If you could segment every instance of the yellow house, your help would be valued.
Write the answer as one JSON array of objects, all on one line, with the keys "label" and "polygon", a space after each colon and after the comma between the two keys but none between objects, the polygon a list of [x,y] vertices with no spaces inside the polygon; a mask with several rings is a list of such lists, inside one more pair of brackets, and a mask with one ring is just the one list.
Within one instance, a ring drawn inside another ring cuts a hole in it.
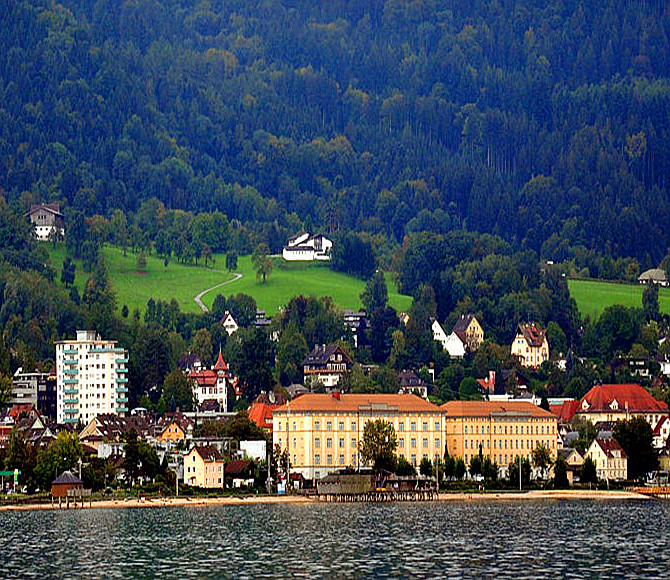
[{"label": "yellow house", "polygon": [[546,336],[546,330],[542,329],[534,323],[528,324],[519,324],[517,333],[511,346],[511,354],[519,359],[521,365],[526,367],[537,368],[544,362],[549,360],[549,345]]},{"label": "yellow house", "polygon": [[542,444],[549,449],[553,461],[556,456],[559,438],[558,433],[557,417],[530,402],[512,401],[491,402],[487,401],[451,401],[439,407],[444,412],[445,440],[449,454],[461,458],[468,464],[473,456],[481,452],[484,457],[488,457],[503,469],[518,456],[530,459],[532,450]]},{"label": "yellow house", "polygon": [[470,314],[462,315],[453,327],[452,332],[456,334],[467,347],[470,352],[474,352],[477,350],[484,340],[484,332],[480,324],[474,315]]},{"label": "yellow house", "polygon": [[434,458],[443,454],[443,428],[442,413],[438,407],[416,395],[378,394],[333,394],[305,394],[287,404],[273,410],[273,445],[279,445],[281,449],[288,449],[292,472],[298,472],[308,479],[319,479],[334,470],[349,467],[362,467],[358,452],[359,443],[362,439],[365,424],[369,421],[381,419],[391,423],[395,430],[397,442],[397,454],[403,456],[416,467],[423,457]]},{"label": "yellow house", "polygon": [[224,460],[216,448],[210,444],[209,446],[195,446],[183,457],[184,475],[184,483],[194,487],[207,488],[224,488]]},{"label": "yellow house", "polygon": [[591,458],[595,465],[598,478],[605,480],[623,480],[627,479],[627,455],[615,439],[600,439],[596,438],[586,452],[586,456]]}]

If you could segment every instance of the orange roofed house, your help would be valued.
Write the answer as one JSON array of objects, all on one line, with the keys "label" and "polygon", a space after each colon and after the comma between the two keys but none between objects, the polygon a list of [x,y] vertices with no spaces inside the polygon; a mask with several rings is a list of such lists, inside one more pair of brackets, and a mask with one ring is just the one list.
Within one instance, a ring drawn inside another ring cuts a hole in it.
[{"label": "orange roofed house", "polygon": [[403,456],[416,467],[423,457],[434,458],[443,454],[443,436],[442,413],[438,407],[416,395],[404,394],[342,394],[335,391],[331,394],[306,394],[273,410],[273,444],[288,449],[292,472],[301,474],[307,479],[318,479],[337,469],[362,466],[358,449],[366,423],[380,418],[391,423],[395,430],[397,441],[397,454]]},{"label": "orange roofed house", "polygon": [[601,422],[615,422],[621,419],[626,419],[636,416],[641,416],[648,422],[653,430],[661,419],[669,415],[667,402],[658,401],[642,386],[635,384],[601,384],[593,387],[580,400],[576,415],[586,418],[595,424]]},{"label": "orange roofed house", "polygon": [[224,459],[214,446],[210,445],[208,446],[195,446],[183,457],[184,475],[184,483],[193,487],[208,488],[224,488]]},{"label": "orange roofed house", "polygon": [[215,365],[211,369],[205,369],[193,370],[188,373],[188,377],[194,382],[193,386],[194,398],[198,406],[202,405],[206,401],[215,401],[223,412],[227,411],[228,388],[231,382],[231,375],[228,367],[220,351]]},{"label": "orange roofed house", "polygon": [[485,401],[450,401],[439,408],[444,412],[445,440],[449,455],[462,458],[468,465],[473,456],[479,453],[495,462],[504,470],[518,456],[530,459],[533,448],[543,445],[549,449],[553,460],[556,456],[558,445],[557,417],[530,402],[512,401],[489,402]]},{"label": "orange roofed house", "polygon": [[511,354],[519,359],[521,365],[527,367],[536,368],[549,359],[549,345],[546,336],[546,330],[541,329],[538,325],[534,323],[528,324],[519,324],[517,332],[511,346]]}]

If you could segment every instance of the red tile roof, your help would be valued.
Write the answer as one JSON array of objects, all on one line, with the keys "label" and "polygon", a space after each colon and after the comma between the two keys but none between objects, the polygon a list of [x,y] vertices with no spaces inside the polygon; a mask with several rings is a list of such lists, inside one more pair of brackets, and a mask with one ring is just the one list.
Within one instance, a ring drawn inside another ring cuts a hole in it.
[{"label": "red tile roof", "polygon": [[223,358],[222,353],[220,350],[217,361],[213,368],[214,371],[228,371],[229,369],[228,365],[226,363]]},{"label": "red tile roof", "polygon": [[188,374],[189,378],[195,380],[199,386],[214,386],[217,381],[217,373],[212,370],[207,369],[199,371],[192,371]]},{"label": "red tile roof", "polygon": [[[385,406],[395,408],[401,412],[439,412],[439,407],[413,394],[326,394],[311,394],[305,394],[290,402],[290,412],[315,411],[344,412],[356,412],[362,409],[366,411],[374,411],[377,406],[381,411]],[[287,408],[284,404],[280,409],[284,413]]]},{"label": "red tile roof", "polygon": [[248,410],[248,418],[252,421],[261,429],[272,429],[272,411],[281,405],[270,405],[260,402],[254,402]]},{"label": "red tile roof", "polygon": [[542,329],[534,323],[527,324],[519,324],[518,333],[521,333],[524,337],[529,346],[536,347],[541,347],[545,339],[546,331]]},{"label": "red tile roof", "polygon": [[612,412],[612,401],[617,401],[618,409],[623,411],[627,408],[629,412],[638,413],[648,412],[668,414],[668,407],[667,403],[655,400],[648,391],[639,385],[635,384],[603,384],[594,386],[579,402],[581,411],[585,410],[583,404],[585,400],[588,404],[587,412]]},{"label": "red tile roof", "polygon": [[451,401],[440,406],[447,417],[471,417],[475,416],[484,417],[491,415],[493,413],[521,413],[530,414],[534,417],[543,418],[557,418],[552,414],[529,402],[522,401]]},{"label": "red tile roof", "polygon": [[619,451],[622,458],[626,458],[627,456],[625,452],[620,445],[615,439],[602,439],[598,438],[594,440],[601,448],[605,454],[609,457],[614,457],[613,451]]},{"label": "red tile roof", "polygon": [[555,415],[556,415],[561,423],[569,423],[580,408],[580,400],[569,400],[559,404],[550,405],[550,411]]}]

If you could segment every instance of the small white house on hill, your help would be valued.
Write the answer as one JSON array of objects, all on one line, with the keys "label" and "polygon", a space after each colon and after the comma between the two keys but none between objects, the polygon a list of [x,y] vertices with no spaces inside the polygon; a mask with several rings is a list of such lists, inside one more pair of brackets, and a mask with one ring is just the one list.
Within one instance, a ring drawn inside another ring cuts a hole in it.
[{"label": "small white house on hill", "polygon": [[285,260],[290,261],[326,261],[331,259],[331,253],[333,244],[331,240],[320,234],[311,236],[309,232],[289,237],[288,243],[283,249],[282,255]]}]

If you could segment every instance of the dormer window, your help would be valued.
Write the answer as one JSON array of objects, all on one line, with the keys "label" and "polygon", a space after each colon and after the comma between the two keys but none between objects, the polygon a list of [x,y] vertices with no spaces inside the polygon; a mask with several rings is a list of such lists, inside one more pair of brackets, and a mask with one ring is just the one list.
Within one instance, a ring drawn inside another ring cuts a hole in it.
[{"label": "dormer window", "polygon": [[587,410],[588,410],[590,406],[588,402],[585,399],[582,404],[582,410],[586,411]]},{"label": "dormer window", "polygon": [[618,403],[616,399],[614,399],[610,404],[610,409],[615,410],[617,410],[619,407]]}]

